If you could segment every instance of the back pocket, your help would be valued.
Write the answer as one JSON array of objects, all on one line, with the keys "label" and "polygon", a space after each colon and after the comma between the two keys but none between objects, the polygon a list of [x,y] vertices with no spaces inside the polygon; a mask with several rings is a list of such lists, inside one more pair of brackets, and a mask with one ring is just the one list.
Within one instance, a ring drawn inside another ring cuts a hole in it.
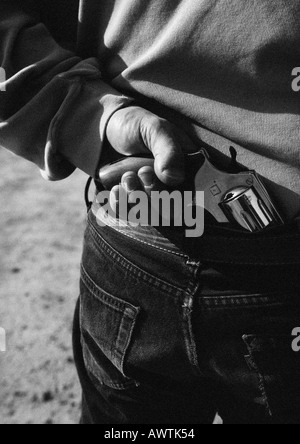
[{"label": "back pocket", "polygon": [[300,353],[295,353],[292,348],[292,336],[269,336],[245,335],[243,339],[248,348],[249,354],[246,359],[258,376],[260,384],[260,388],[268,414],[274,423],[279,424],[299,424],[300,420]]},{"label": "back pocket", "polygon": [[85,364],[88,371],[97,381],[101,385],[105,385],[119,390],[138,385],[135,381],[126,376],[125,371],[125,366],[127,355],[132,338],[136,322],[140,309],[105,292],[98,287],[83,270],[82,274],[81,287],[80,321],[81,327],[83,352]]}]

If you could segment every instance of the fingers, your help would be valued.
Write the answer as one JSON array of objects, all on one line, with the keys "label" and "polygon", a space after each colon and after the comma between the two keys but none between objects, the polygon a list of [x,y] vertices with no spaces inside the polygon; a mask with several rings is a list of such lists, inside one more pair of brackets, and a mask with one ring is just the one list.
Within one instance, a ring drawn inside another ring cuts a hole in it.
[{"label": "fingers", "polygon": [[137,175],[133,172],[128,172],[123,175],[121,182],[122,188],[126,191],[129,204],[133,203],[132,200],[132,196],[135,191],[137,191],[141,190],[141,185]]},{"label": "fingers", "polygon": [[145,144],[151,151],[155,159],[155,172],[160,181],[169,186],[174,187],[182,183],[185,178],[185,166],[183,150],[178,140],[175,135],[171,124],[168,122],[153,115],[148,112],[141,121],[141,125],[140,129],[142,138]]},{"label": "fingers", "polygon": [[119,214],[120,203],[121,199],[126,199],[128,203],[130,209],[130,204],[135,204],[136,200],[134,197],[134,191],[144,191],[149,197],[152,191],[158,190],[160,187],[159,181],[158,181],[153,168],[149,167],[142,167],[137,174],[133,172],[128,172],[123,175],[121,180],[121,184],[117,186],[113,187],[110,193],[110,205],[114,213],[118,216]]},{"label": "fingers", "polygon": [[110,192],[110,201],[109,203],[112,210],[113,214],[117,216],[119,213],[119,206],[121,190],[122,187],[120,185],[114,186]]},{"label": "fingers", "polygon": [[153,168],[148,166],[141,168],[138,173],[138,175],[141,185],[146,193],[147,193],[149,196],[151,192],[156,190],[159,188],[159,184]]},{"label": "fingers", "polygon": [[121,180],[121,184],[113,187],[110,193],[110,204],[111,208],[116,216],[119,216],[119,211],[121,199],[125,199],[129,204],[133,203],[133,192],[141,190],[141,184],[137,175],[133,172],[128,172],[123,175]]}]

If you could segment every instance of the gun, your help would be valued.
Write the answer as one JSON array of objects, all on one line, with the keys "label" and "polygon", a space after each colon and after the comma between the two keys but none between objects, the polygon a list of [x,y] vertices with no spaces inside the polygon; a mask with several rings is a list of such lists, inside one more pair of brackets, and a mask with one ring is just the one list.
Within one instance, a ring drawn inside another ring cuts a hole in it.
[{"label": "gun", "polygon": [[[188,179],[184,186],[184,190],[200,191],[204,192],[205,209],[220,224],[232,224],[252,233],[261,232],[268,228],[277,227],[284,225],[284,220],[260,177],[255,171],[242,168],[237,161],[237,153],[235,149],[230,147],[232,161],[227,171],[220,170],[212,163],[206,150],[202,149],[196,153],[185,155],[185,163]],[[123,175],[129,171],[137,172],[144,166],[154,167],[154,159],[149,156],[133,157],[127,157],[102,167],[100,171],[100,180],[105,189],[110,190],[115,185],[119,184]]]}]

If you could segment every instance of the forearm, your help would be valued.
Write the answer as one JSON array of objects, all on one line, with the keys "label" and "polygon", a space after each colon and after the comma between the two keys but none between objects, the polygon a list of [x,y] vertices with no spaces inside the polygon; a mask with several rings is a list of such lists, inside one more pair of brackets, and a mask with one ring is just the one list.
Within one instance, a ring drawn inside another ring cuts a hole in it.
[{"label": "forearm", "polygon": [[95,175],[101,154],[102,146],[105,134],[106,123],[114,111],[131,103],[131,99],[123,96],[101,80],[101,76],[96,59],[82,60],[73,53],[64,49],[57,44],[44,26],[33,13],[24,12],[18,4],[11,1],[0,0],[0,64],[5,70],[6,78],[5,87],[6,91],[0,92],[0,144],[16,154],[36,163],[48,179],[57,180],[68,176],[77,166],[91,175]]}]

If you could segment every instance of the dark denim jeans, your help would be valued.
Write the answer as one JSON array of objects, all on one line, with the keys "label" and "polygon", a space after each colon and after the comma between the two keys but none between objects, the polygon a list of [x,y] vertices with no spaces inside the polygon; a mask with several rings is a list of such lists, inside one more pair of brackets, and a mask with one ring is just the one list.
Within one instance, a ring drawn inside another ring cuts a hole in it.
[{"label": "dark denim jeans", "polygon": [[299,286],[294,278],[297,270],[278,268],[223,266],[202,263],[186,251],[184,236],[171,230],[165,236],[151,228],[99,227],[94,214],[89,211],[82,265],[81,292],[74,323],[74,345],[76,362],[83,390],[83,424],[212,424],[217,411],[226,424],[300,424],[300,354],[292,351],[292,330],[300,325],[300,281],[298,269]]}]

